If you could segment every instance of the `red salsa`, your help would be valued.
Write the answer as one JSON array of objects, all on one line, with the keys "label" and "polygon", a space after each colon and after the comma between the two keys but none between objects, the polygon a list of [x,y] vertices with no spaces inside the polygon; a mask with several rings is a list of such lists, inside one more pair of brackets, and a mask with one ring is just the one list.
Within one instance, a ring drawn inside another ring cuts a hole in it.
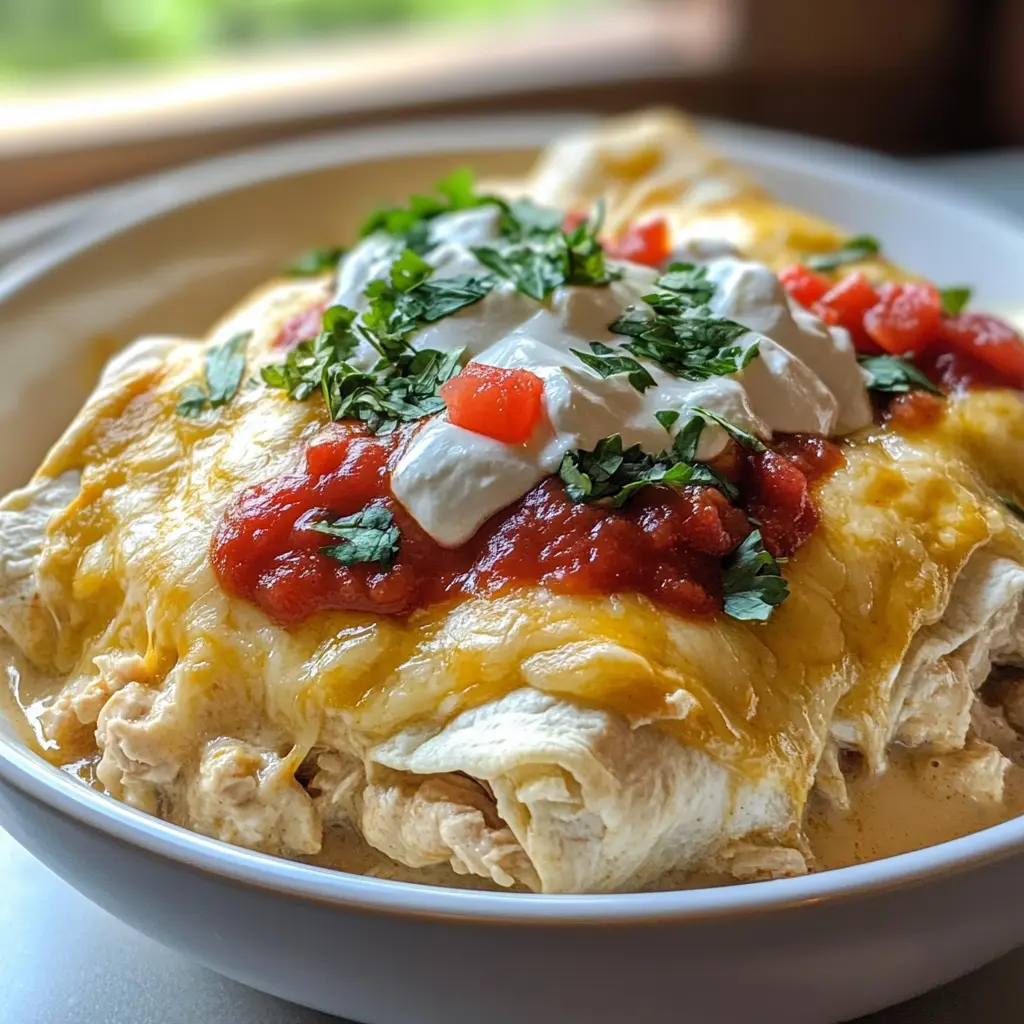
[{"label": "red salsa", "polygon": [[843,326],[849,331],[856,350],[863,355],[886,354],[911,358],[935,384],[950,392],[980,387],[1005,387],[1024,389],[1024,340],[1012,326],[990,314],[970,312],[947,315],[943,310],[943,297],[931,284],[912,282],[886,283],[875,287],[862,272],[852,272],[835,281],[798,263],[779,271],[780,281],[794,300],[815,312],[829,324]]},{"label": "red salsa", "polygon": [[[820,437],[789,437],[760,455],[734,450],[717,465],[740,485],[742,508],[731,504],[718,490],[708,487],[645,487],[621,510],[570,501],[561,480],[551,477],[485,523],[468,542],[454,549],[441,547],[420,528],[389,491],[390,468],[410,431],[375,437],[358,426],[333,424],[310,442],[302,468],[245,490],[229,508],[213,540],[212,559],[222,585],[283,623],[296,623],[321,610],[348,610],[400,615],[462,595],[494,595],[519,585],[541,584],[553,592],[572,594],[640,593],[682,614],[713,614],[722,608],[722,561],[753,528],[747,511],[759,521],[767,548],[778,556],[791,555],[813,531],[817,516],[809,485],[843,461],[839,449]],[[376,563],[344,565],[322,552],[327,540],[311,523],[356,513],[368,505],[389,509],[401,534],[400,550],[394,565],[384,572]]]}]

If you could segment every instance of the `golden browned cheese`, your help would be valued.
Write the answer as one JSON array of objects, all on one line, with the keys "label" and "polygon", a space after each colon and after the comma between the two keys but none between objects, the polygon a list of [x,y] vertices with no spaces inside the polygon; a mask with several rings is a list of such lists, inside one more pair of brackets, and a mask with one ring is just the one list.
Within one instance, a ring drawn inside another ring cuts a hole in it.
[{"label": "golden browned cheese", "polygon": [[[81,470],[80,497],[51,521],[39,570],[60,628],[28,652],[42,670],[63,678],[89,677],[94,656],[114,650],[140,653],[154,686],[173,675],[183,707],[181,745],[247,728],[270,729],[297,765],[314,745],[330,710],[344,710],[351,727],[379,739],[419,720],[449,717],[525,685],[660,725],[746,778],[777,777],[800,809],[813,779],[829,721],[842,701],[843,715],[882,724],[887,713],[887,689],[917,627],[939,618],[959,570],[975,549],[988,542],[1024,562],[1022,530],[995,498],[997,490],[1024,495],[1024,404],[1010,392],[980,392],[956,400],[936,428],[906,436],[882,429],[843,444],[848,462],[820,489],[821,527],[785,568],[792,594],[767,624],[682,619],[635,596],[565,598],[534,589],[428,609],[405,620],[327,613],[287,630],[221,590],[209,564],[209,541],[225,508],[242,488],[287,470],[327,416],[321,402],[292,402],[279,392],[245,386],[231,404],[198,421],[174,414],[179,389],[200,372],[201,348],[185,346],[163,364],[144,366],[99,392],[38,472],[41,478]],[[679,200],[677,224],[712,224],[731,218],[747,227],[750,255],[779,266],[809,251],[835,248],[845,232],[778,205],[739,181],[739,195],[686,200],[680,185],[651,187],[667,157],[654,147],[630,162],[620,148],[606,169],[598,158],[591,188],[609,193],[612,225]],[[264,353],[284,320],[323,286],[315,283],[273,285],[217,328],[212,339],[221,341],[242,326],[254,330],[250,362]],[[93,750],[92,725],[47,736],[55,760],[76,761]],[[872,261],[872,274],[889,275],[887,264]]]}]

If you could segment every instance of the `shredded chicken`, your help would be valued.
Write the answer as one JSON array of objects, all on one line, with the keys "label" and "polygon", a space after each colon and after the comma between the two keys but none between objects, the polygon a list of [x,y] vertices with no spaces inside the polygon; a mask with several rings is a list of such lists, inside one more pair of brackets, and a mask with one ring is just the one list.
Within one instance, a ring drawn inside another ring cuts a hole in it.
[{"label": "shredded chicken", "polygon": [[181,742],[181,731],[176,722],[175,688],[171,686],[162,691],[151,690],[137,682],[130,682],[111,696],[98,715],[95,740],[102,754],[96,770],[97,777],[109,791],[126,802],[152,812],[157,803],[156,787],[167,786],[175,780],[181,767],[181,758],[176,753],[176,745]]},{"label": "shredded chicken", "polygon": [[222,737],[208,743],[203,752],[198,771],[187,786],[186,797],[190,827],[214,838],[256,850],[291,857],[319,852],[321,846],[322,826],[312,799],[295,779],[292,765],[271,751],[240,740]]}]

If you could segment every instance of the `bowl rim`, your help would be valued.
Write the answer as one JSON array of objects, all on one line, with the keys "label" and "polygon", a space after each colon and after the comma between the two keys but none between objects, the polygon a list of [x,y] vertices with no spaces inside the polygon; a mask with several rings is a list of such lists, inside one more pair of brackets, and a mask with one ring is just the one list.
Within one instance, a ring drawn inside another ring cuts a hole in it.
[{"label": "bowl rim", "polygon": [[[521,925],[610,926],[668,921],[683,922],[764,913],[815,903],[864,898],[966,872],[1024,851],[1024,815],[952,841],[892,857],[806,876],[699,889],[604,895],[534,894],[464,890],[368,877],[296,862],[236,847],[165,822],[81,784],[17,741],[0,734],[0,780],[36,802],[124,844],[209,875],[293,899],[384,914]],[[591,115],[558,113],[421,122],[325,134],[244,150],[104,190],[94,211],[54,240],[31,249],[0,271],[0,304],[68,260],[133,227],[218,195],[288,176],[349,164],[426,153],[535,148],[558,134],[596,119]],[[708,119],[698,119],[703,133],[731,158],[785,170],[815,171],[838,181],[863,186],[867,177],[874,189],[915,201],[954,202],[961,213],[983,222],[986,230],[1004,234],[1011,244],[1024,245],[1024,223],[999,207],[963,193],[882,155],[827,141]]]}]

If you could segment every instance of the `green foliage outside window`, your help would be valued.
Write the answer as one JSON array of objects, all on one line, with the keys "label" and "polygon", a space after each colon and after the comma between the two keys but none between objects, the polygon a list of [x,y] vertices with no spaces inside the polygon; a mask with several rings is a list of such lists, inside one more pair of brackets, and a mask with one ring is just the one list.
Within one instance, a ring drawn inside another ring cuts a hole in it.
[{"label": "green foliage outside window", "polygon": [[280,42],[322,41],[369,28],[408,23],[450,22],[493,19],[563,6],[572,0],[0,0],[0,81],[12,82],[50,77],[56,74],[121,65],[183,62],[225,52],[248,50]]}]

